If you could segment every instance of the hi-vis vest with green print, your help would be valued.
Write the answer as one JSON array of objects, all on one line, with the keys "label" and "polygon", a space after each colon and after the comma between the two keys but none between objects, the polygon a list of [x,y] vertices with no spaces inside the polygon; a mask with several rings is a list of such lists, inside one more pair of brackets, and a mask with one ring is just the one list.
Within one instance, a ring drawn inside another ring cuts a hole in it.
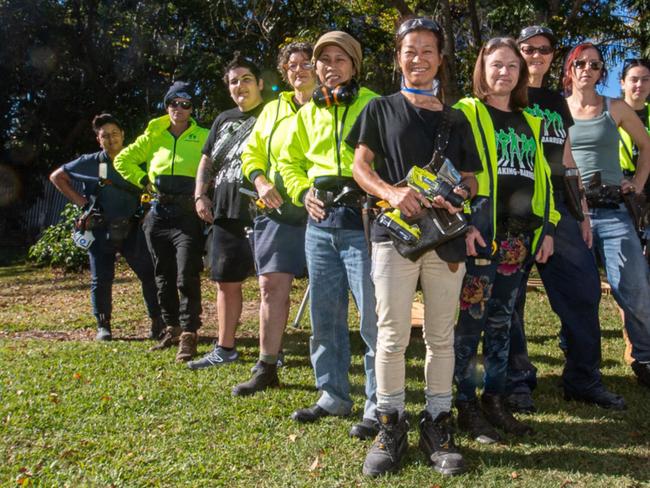
[{"label": "hi-vis vest with green print", "polygon": [[[491,199],[491,219],[492,223],[491,236],[484,236],[494,240],[496,232],[496,205],[498,192],[497,177],[497,154],[496,135],[493,123],[486,106],[479,100],[475,98],[464,98],[455,104],[454,108],[460,109],[469,121],[483,168],[482,172],[476,174],[478,185],[477,196],[481,196]],[[543,219],[543,224],[535,230],[532,249],[535,256],[541,242],[541,238],[546,234],[550,223],[556,226],[560,219],[560,213],[555,209],[550,174],[550,168],[544,156],[540,139],[541,119],[522,111],[522,113],[533,133],[536,145],[534,171],[534,190],[532,202],[532,212]]]},{"label": "hi-vis vest with green print", "polygon": [[[619,127],[620,142],[619,143],[619,155],[620,165],[622,170],[634,173],[636,169],[633,160],[633,142],[631,137],[623,128]],[[650,110],[648,110],[648,119],[645,125],[650,135]],[[648,107],[648,103],[645,104],[646,110]]]}]

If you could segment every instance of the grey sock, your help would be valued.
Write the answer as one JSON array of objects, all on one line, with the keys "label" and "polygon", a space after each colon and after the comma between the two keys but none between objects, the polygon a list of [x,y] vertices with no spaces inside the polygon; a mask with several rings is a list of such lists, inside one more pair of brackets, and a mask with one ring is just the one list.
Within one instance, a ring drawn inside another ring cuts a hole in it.
[{"label": "grey sock", "polygon": [[452,396],[451,392],[442,394],[438,393],[437,394],[433,394],[429,392],[425,389],[426,404],[425,408],[434,421],[440,413],[447,412],[451,411],[451,406]]}]

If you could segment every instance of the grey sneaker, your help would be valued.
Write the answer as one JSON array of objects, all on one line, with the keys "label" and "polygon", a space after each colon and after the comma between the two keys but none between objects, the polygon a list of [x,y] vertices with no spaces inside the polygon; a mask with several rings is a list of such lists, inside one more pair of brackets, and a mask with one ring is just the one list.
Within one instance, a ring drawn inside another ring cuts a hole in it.
[{"label": "grey sneaker", "polygon": [[97,329],[97,333],[95,339],[97,341],[110,341],[112,338],[111,330],[109,326],[99,326]]},{"label": "grey sneaker", "polygon": [[202,369],[234,362],[240,357],[236,349],[229,351],[224,350],[220,345],[216,345],[214,349],[199,360],[187,362],[188,368],[194,370]]}]

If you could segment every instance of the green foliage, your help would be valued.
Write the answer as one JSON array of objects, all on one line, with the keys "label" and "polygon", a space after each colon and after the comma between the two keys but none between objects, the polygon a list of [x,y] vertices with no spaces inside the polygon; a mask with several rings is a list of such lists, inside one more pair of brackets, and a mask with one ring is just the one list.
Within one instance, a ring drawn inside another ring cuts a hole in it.
[{"label": "green foliage", "polygon": [[46,229],[38,242],[31,247],[28,254],[29,259],[34,261],[37,265],[49,265],[55,267],[60,267],[70,271],[78,271],[84,268],[88,267],[88,256],[86,251],[76,246],[71,237],[74,227],[74,222],[80,213],[80,209],[69,202],[62,211],[60,222]]}]

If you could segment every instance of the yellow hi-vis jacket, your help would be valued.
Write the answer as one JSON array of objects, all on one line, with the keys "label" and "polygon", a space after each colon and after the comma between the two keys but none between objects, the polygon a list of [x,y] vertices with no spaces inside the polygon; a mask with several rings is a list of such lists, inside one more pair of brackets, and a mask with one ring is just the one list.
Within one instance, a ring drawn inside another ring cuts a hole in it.
[{"label": "yellow hi-vis jacket", "polygon": [[[635,173],[636,168],[632,159],[633,151],[633,142],[631,137],[623,128],[619,127],[620,142],[619,143],[619,157],[621,169],[625,172]],[[645,125],[650,135],[650,109],[648,112],[648,119]],[[648,103],[646,103],[644,107],[648,108]]]},{"label": "yellow hi-vis jacket", "polygon": [[[496,234],[496,205],[498,192],[497,177],[497,156],[496,135],[493,123],[486,106],[479,100],[475,98],[464,98],[455,104],[454,108],[460,109],[465,115],[471,126],[477,148],[483,167],[483,171],[476,174],[478,185],[477,197],[483,197],[491,199],[491,203],[488,207],[491,214],[488,220],[491,224],[488,235],[482,236],[493,242]],[[532,202],[532,212],[543,220],[542,225],[535,230],[531,255],[535,256],[542,241],[541,238],[549,232],[560,221],[560,214],[555,208],[552,189],[550,168],[544,156],[540,138],[541,119],[524,112],[522,112],[533,133],[537,148],[535,152],[534,175],[534,190]]]}]

